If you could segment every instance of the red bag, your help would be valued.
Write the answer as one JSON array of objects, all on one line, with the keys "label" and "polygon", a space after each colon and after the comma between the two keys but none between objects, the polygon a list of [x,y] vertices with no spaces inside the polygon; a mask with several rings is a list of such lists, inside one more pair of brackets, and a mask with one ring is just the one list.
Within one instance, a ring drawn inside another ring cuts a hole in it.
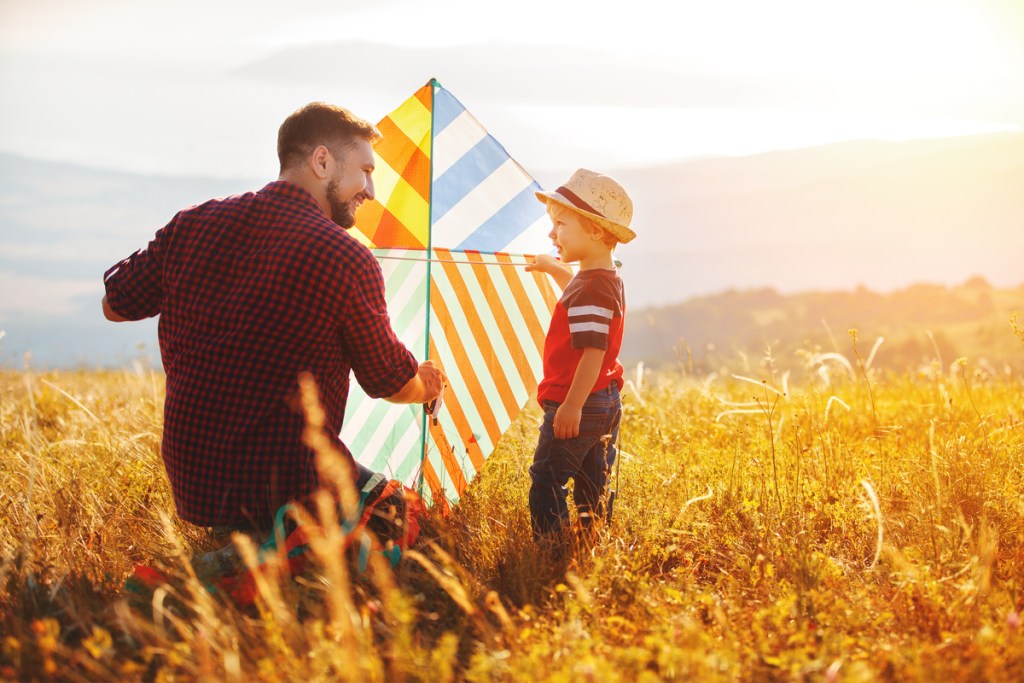
[{"label": "red bag", "polygon": [[[414,543],[420,531],[419,519],[425,511],[424,503],[418,493],[394,479],[389,480],[381,474],[374,474],[359,493],[359,519],[353,524],[342,523],[342,549],[346,552],[356,544],[358,549],[357,562],[359,571],[365,571],[371,552],[381,552],[394,567],[400,562],[402,552]],[[286,514],[290,508],[290,504],[278,509],[273,532],[260,550],[261,563],[252,569],[244,568],[238,572],[214,578],[206,587],[212,592],[225,592],[239,605],[247,606],[253,603],[257,594],[256,572],[266,572],[265,558],[275,553],[283,557],[287,571],[293,576],[303,573],[309,566],[311,559],[310,539],[324,536],[328,532],[318,524],[299,524],[286,535],[283,548],[277,548],[277,531],[284,532]],[[151,592],[162,583],[169,583],[168,578],[163,572],[144,565],[137,565],[133,574],[126,582],[126,589],[136,593]]]}]

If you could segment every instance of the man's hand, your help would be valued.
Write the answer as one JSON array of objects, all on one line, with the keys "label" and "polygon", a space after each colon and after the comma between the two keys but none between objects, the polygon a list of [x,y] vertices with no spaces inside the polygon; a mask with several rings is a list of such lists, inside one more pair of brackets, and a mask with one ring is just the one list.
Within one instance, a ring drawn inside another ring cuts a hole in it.
[{"label": "man's hand", "polygon": [[421,403],[428,403],[437,398],[446,382],[446,374],[429,359],[419,365],[418,374],[423,384],[424,397]]},{"label": "man's hand", "polygon": [[117,322],[123,322],[128,320],[117,313],[113,310],[108,301],[105,294],[102,299],[102,307],[105,318],[110,321]]},{"label": "man's hand", "polygon": [[582,412],[581,407],[575,408],[563,403],[556,411],[553,422],[553,426],[554,434],[557,439],[567,439],[574,438],[579,435],[581,416]]},{"label": "man's hand", "polygon": [[416,375],[408,381],[404,387],[397,393],[384,399],[390,402],[401,404],[428,403],[436,398],[440,394],[442,386],[446,383],[446,377],[443,371],[428,359],[420,364]]}]

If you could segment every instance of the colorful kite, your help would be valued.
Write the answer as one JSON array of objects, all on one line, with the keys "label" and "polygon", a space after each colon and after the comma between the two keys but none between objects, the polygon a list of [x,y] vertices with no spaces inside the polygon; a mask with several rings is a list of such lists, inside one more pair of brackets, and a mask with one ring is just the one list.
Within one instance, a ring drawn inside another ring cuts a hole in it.
[{"label": "colorful kite", "polygon": [[559,293],[547,275],[525,272],[528,255],[550,251],[549,222],[543,205],[534,197],[539,185],[447,90],[433,79],[378,124],[385,138],[376,146],[375,200],[360,207],[353,233],[373,250],[384,270],[389,311],[398,336],[418,357],[431,359],[443,368],[449,379],[439,414],[433,419],[419,406],[402,406],[369,399],[353,381],[341,437],[362,464],[419,490],[429,504],[446,506],[456,501],[535,391],[541,371],[544,334]]}]

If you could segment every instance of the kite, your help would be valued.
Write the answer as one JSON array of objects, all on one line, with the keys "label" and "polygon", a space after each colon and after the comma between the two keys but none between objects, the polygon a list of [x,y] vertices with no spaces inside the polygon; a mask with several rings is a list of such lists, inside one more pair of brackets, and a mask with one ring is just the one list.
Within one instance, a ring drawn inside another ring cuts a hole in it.
[{"label": "kite", "polygon": [[549,224],[544,205],[534,197],[540,186],[481,125],[454,96],[433,79],[377,124],[384,137],[375,147],[375,200],[361,206],[352,233],[375,253],[384,273],[388,308],[396,334],[417,357],[434,360],[449,377],[440,409],[434,416],[419,406],[397,405],[369,399],[353,381],[341,436],[359,462],[418,491],[429,505],[447,506],[456,502],[536,390],[541,371],[545,331],[560,292],[547,275],[524,271],[533,254],[550,251]]}]

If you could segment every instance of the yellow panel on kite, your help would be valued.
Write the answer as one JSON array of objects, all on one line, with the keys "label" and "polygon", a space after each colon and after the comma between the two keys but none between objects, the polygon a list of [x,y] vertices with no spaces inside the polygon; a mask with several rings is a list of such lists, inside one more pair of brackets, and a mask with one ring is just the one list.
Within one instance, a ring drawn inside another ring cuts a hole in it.
[{"label": "yellow panel on kite", "polygon": [[375,248],[395,248],[426,249],[429,243],[430,215],[431,166],[430,162],[432,117],[430,107],[432,100],[432,86],[428,83],[376,125],[384,137],[375,146],[377,170],[375,174],[380,180],[375,201],[361,209],[357,228]]}]

